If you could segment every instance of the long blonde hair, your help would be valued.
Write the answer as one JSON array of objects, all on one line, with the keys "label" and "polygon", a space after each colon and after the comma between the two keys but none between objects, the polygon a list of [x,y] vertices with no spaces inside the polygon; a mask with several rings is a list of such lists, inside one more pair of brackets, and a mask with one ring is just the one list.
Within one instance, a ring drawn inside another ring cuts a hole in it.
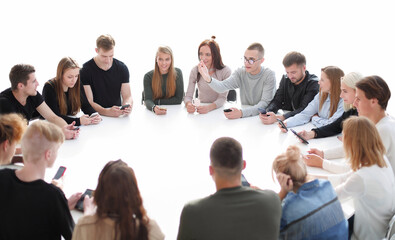
[{"label": "long blonde hair", "polygon": [[[337,110],[337,106],[340,100],[340,78],[344,76],[344,72],[339,68],[335,66],[328,66],[326,67],[321,69],[321,71],[325,73],[330,81],[331,85],[330,92],[330,109],[329,107],[330,112],[329,117],[332,117],[333,115]],[[324,103],[327,98],[329,93],[325,92],[322,92],[320,87],[320,102],[319,109],[321,110],[322,107]]]},{"label": "long blonde hair", "polygon": [[386,151],[379,134],[375,126],[372,121],[365,117],[359,116],[360,117],[353,116],[344,121],[343,126],[343,145],[345,152],[346,156],[349,160],[353,171],[356,171],[362,167],[366,167],[371,166],[376,164],[380,167],[386,167],[387,165],[384,160],[383,156],[386,152]]},{"label": "long blonde hair", "polygon": [[298,188],[306,182],[307,178],[307,171],[306,166],[301,156],[300,149],[296,146],[292,145],[287,148],[286,152],[281,154],[277,156],[273,162],[272,167],[272,175],[273,177],[273,172],[278,173],[282,173],[286,174],[290,176],[293,182],[294,188]]},{"label": "long blonde hair", "polygon": [[[154,100],[162,98],[169,98],[174,96],[175,95],[176,87],[176,82],[177,72],[175,71],[173,54],[171,48],[167,46],[160,46],[157,51],[155,59],[155,67],[152,79],[152,84],[153,98]],[[171,58],[171,62],[168,73],[167,80],[166,90],[166,94],[167,95],[163,96],[162,89],[162,75],[160,72],[157,60],[159,53],[169,54]]]}]

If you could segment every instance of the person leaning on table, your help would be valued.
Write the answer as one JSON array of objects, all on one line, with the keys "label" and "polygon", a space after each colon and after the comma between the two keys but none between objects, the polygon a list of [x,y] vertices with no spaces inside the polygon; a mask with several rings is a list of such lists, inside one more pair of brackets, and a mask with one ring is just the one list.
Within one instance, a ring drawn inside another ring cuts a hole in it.
[{"label": "person leaning on table", "polygon": [[322,138],[336,135],[342,132],[342,122],[346,119],[351,116],[358,116],[358,112],[354,105],[353,105],[355,98],[356,87],[356,83],[364,77],[360,73],[352,72],[347,74],[341,78],[341,87],[340,85],[341,91],[340,96],[343,100],[344,108],[345,112],[337,119],[333,122],[327,125],[318,128],[314,128],[309,131],[302,130],[299,134],[307,140],[314,138]]},{"label": "person leaning on table", "polygon": [[[318,78],[315,74],[310,74],[306,69],[306,59],[304,55],[298,52],[290,52],[283,58],[283,65],[285,68],[286,74],[282,76],[279,87],[273,99],[266,108],[267,113],[258,115],[259,116],[263,124],[272,124],[276,122],[276,119],[284,120],[295,115],[304,110],[309,103],[314,99],[315,95],[319,92]],[[276,115],[279,109],[290,111],[282,115]]]},{"label": "person leaning on table", "polygon": [[155,68],[144,75],[144,101],[147,109],[152,111],[157,115],[163,115],[167,113],[166,109],[157,105],[172,105],[181,104],[184,94],[184,88],[182,71],[178,68],[174,68],[174,60],[173,53],[170,47],[166,46],[160,46],[157,51],[155,58]]},{"label": "person leaning on table", "polygon": [[[201,114],[204,114],[219,107],[223,106],[226,100],[228,92],[218,93],[209,87],[207,82],[202,78],[198,70],[198,66],[195,66],[191,71],[189,79],[189,83],[184,101],[188,112],[193,113],[196,111]],[[215,35],[209,40],[205,40],[199,45],[198,52],[198,59],[204,63],[209,70],[209,75],[220,81],[221,81],[227,78],[231,75],[231,69],[223,64],[219,46],[215,39]],[[199,103],[209,103],[208,105],[204,105],[196,104],[193,102],[195,91],[195,87],[197,84],[198,96]]]},{"label": "person leaning on table", "polygon": [[66,139],[76,139],[79,135],[79,130],[74,130],[74,122],[68,125],[64,120],[56,115],[48,106],[44,101],[43,96],[36,90],[39,84],[35,75],[35,69],[32,65],[24,64],[18,64],[13,66],[10,72],[9,77],[11,84],[11,88],[9,88],[0,93],[0,114],[12,113],[16,113],[20,114],[28,121],[39,116],[40,115],[47,120],[61,127]]},{"label": "person leaning on table", "polygon": [[[331,123],[337,119],[342,115],[344,111],[343,106],[343,101],[340,97],[340,79],[344,76],[344,72],[339,68],[335,66],[328,66],[321,69],[321,77],[319,81],[320,88],[319,92],[303,111],[287,119],[284,123],[287,127],[293,127],[305,124],[311,121],[311,123],[317,127],[325,126]],[[282,128],[282,127],[279,123],[278,125],[282,132],[286,132],[286,129]]]},{"label": "person leaning on table", "polygon": [[271,100],[272,100],[275,93],[276,81],[274,71],[261,65],[264,61],[264,49],[260,43],[253,43],[246,49],[244,56],[244,67],[240,68],[233,72],[231,76],[225,80],[219,81],[211,76],[207,67],[202,60],[198,65],[199,72],[204,80],[205,80],[212,89],[219,93],[226,92],[226,91],[239,88],[240,92],[241,103],[244,105],[251,105],[243,109],[231,108],[232,112],[224,112],[225,116],[229,119],[235,119],[245,117],[255,116],[259,114],[258,107],[266,108]]},{"label": "person leaning on table", "polygon": [[[75,121],[75,126],[97,124],[101,122],[101,117],[92,107],[89,103],[86,97],[85,92],[80,83],[80,69],[76,61],[70,57],[66,57],[61,59],[58,65],[56,77],[46,82],[44,86],[42,94],[47,104],[52,110],[57,115],[64,119],[69,124]],[[79,117],[73,117],[68,115],[77,115],[82,110],[86,114]],[[98,115],[90,117],[89,116],[94,113]]]},{"label": "person leaning on table", "polygon": [[[80,72],[80,77],[83,84],[86,96],[90,104],[100,115],[114,117],[118,117],[122,115],[127,115],[131,113],[133,105],[133,101],[129,81],[129,70],[125,64],[114,57],[115,41],[111,35],[107,34],[98,37],[96,41],[96,46],[95,50],[97,54],[94,58],[83,64],[83,67]],[[122,110],[120,105],[130,105]]]}]

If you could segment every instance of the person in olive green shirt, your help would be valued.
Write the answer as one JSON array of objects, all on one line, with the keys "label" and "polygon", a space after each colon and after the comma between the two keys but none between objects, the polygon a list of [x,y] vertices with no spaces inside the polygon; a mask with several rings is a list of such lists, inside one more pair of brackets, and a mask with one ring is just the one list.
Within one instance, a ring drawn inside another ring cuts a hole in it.
[{"label": "person in olive green shirt", "polygon": [[209,169],[211,175],[216,185],[217,192],[207,197],[193,201],[185,205],[182,211],[177,239],[180,240],[219,240],[223,239],[230,240],[235,239],[239,240],[278,239],[280,226],[281,210],[281,204],[280,199],[276,193],[270,190],[258,190],[247,187],[241,186],[241,171],[245,168],[246,164],[242,156],[242,148],[239,142],[232,138],[224,137],[216,140],[211,147],[210,154],[211,163]]},{"label": "person in olive green shirt", "polygon": [[167,110],[156,105],[170,105],[181,104],[184,94],[184,89],[183,78],[182,73],[180,69],[174,67],[174,60],[172,50],[168,46],[163,46],[158,48],[156,55],[155,65],[155,69],[145,74],[144,79],[144,101],[147,109],[153,111],[155,114],[160,115],[166,114]]}]

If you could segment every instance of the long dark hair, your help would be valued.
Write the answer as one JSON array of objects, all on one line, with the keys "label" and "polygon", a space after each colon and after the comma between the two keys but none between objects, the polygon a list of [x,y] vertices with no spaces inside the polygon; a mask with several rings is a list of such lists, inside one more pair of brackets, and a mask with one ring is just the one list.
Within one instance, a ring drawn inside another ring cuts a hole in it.
[{"label": "long dark hair", "polygon": [[[215,40],[216,37],[212,35],[211,39],[204,40],[199,46],[198,49],[198,59],[200,62],[200,54],[199,54],[201,47],[206,46],[208,46],[210,49],[212,58],[213,66],[216,69],[220,70],[224,68],[225,66],[222,61],[222,58],[220,53],[220,49],[218,44]],[[199,81],[200,75],[199,71],[198,73],[197,77],[197,81]]]},{"label": "long dark hair", "polygon": [[96,214],[97,214],[99,221],[108,217],[115,221],[115,239],[127,240],[148,240],[148,229],[147,227],[149,220],[143,205],[137,182],[133,169],[120,159],[116,161],[111,161],[104,167],[99,176],[98,185],[94,194],[94,200],[97,206]]},{"label": "long dark hair", "polygon": [[[62,87],[63,76],[67,69],[80,69],[76,61],[69,57],[66,57],[61,59],[58,65],[56,77],[50,83],[55,89],[56,94],[58,97],[58,102],[60,113],[63,115],[67,115],[68,110],[67,107],[66,97]],[[81,107],[80,94],[80,77],[79,75],[77,81],[73,87],[68,89],[69,96],[69,100],[71,107],[71,111],[72,115],[76,115],[80,111]]]}]

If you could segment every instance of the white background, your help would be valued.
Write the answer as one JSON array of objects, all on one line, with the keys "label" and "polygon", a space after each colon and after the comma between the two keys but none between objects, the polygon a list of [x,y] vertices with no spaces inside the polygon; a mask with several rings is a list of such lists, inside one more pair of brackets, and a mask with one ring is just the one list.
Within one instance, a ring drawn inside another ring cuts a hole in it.
[{"label": "white background", "polygon": [[[115,57],[127,64],[131,75],[130,81],[135,103],[132,116],[121,119],[105,119],[100,126],[82,127],[80,139],[68,141],[61,147],[55,168],[48,171],[49,179],[60,165],[68,166],[65,188],[66,195],[89,188],[95,188],[98,174],[108,160],[122,158],[135,168],[148,214],[158,222],[168,239],[176,239],[179,215],[184,202],[213,193],[215,188],[208,174],[208,151],[213,140],[219,136],[228,135],[237,138],[243,145],[247,162],[245,173],[248,180],[263,188],[275,189],[270,174],[271,160],[290,144],[299,143],[292,135],[281,135],[277,129],[260,124],[257,118],[227,121],[219,110],[206,116],[188,115],[182,107],[170,107],[168,116],[156,117],[140,105],[144,74],[154,68],[154,58],[157,47],[163,44],[172,47],[175,57],[175,65],[183,71],[186,90],[190,71],[197,62],[197,48],[201,41],[215,35],[220,46],[224,63],[233,70],[243,65],[242,57],[247,46],[253,42],[261,42],[265,49],[265,60],[264,65],[274,70],[278,81],[284,72],[282,61],[285,54],[294,50],[302,52],[306,56],[308,70],[319,76],[321,68],[330,65],[340,66],[345,72],[358,71],[365,75],[379,75],[385,79],[394,92],[395,86],[393,77],[395,49],[394,25],[395,18],[391,1],[247,1],[75,1],[34,1],[24,0],[20,1],[1,1],[0,6],[0,90],[10,87],[8,75],[12,66],[18,63],[27,63],[35,66],[40,93],[45,82],[55,76],[58,62],[64,56],[73,57],[80,65],[94,57],[95,40],[101,34],[110,33],[116,40]],[[312,147],[325,146],[325,140],[321,139],[311,143]],[[388,111],[394,115],[394,99],[390,100]]]}]

